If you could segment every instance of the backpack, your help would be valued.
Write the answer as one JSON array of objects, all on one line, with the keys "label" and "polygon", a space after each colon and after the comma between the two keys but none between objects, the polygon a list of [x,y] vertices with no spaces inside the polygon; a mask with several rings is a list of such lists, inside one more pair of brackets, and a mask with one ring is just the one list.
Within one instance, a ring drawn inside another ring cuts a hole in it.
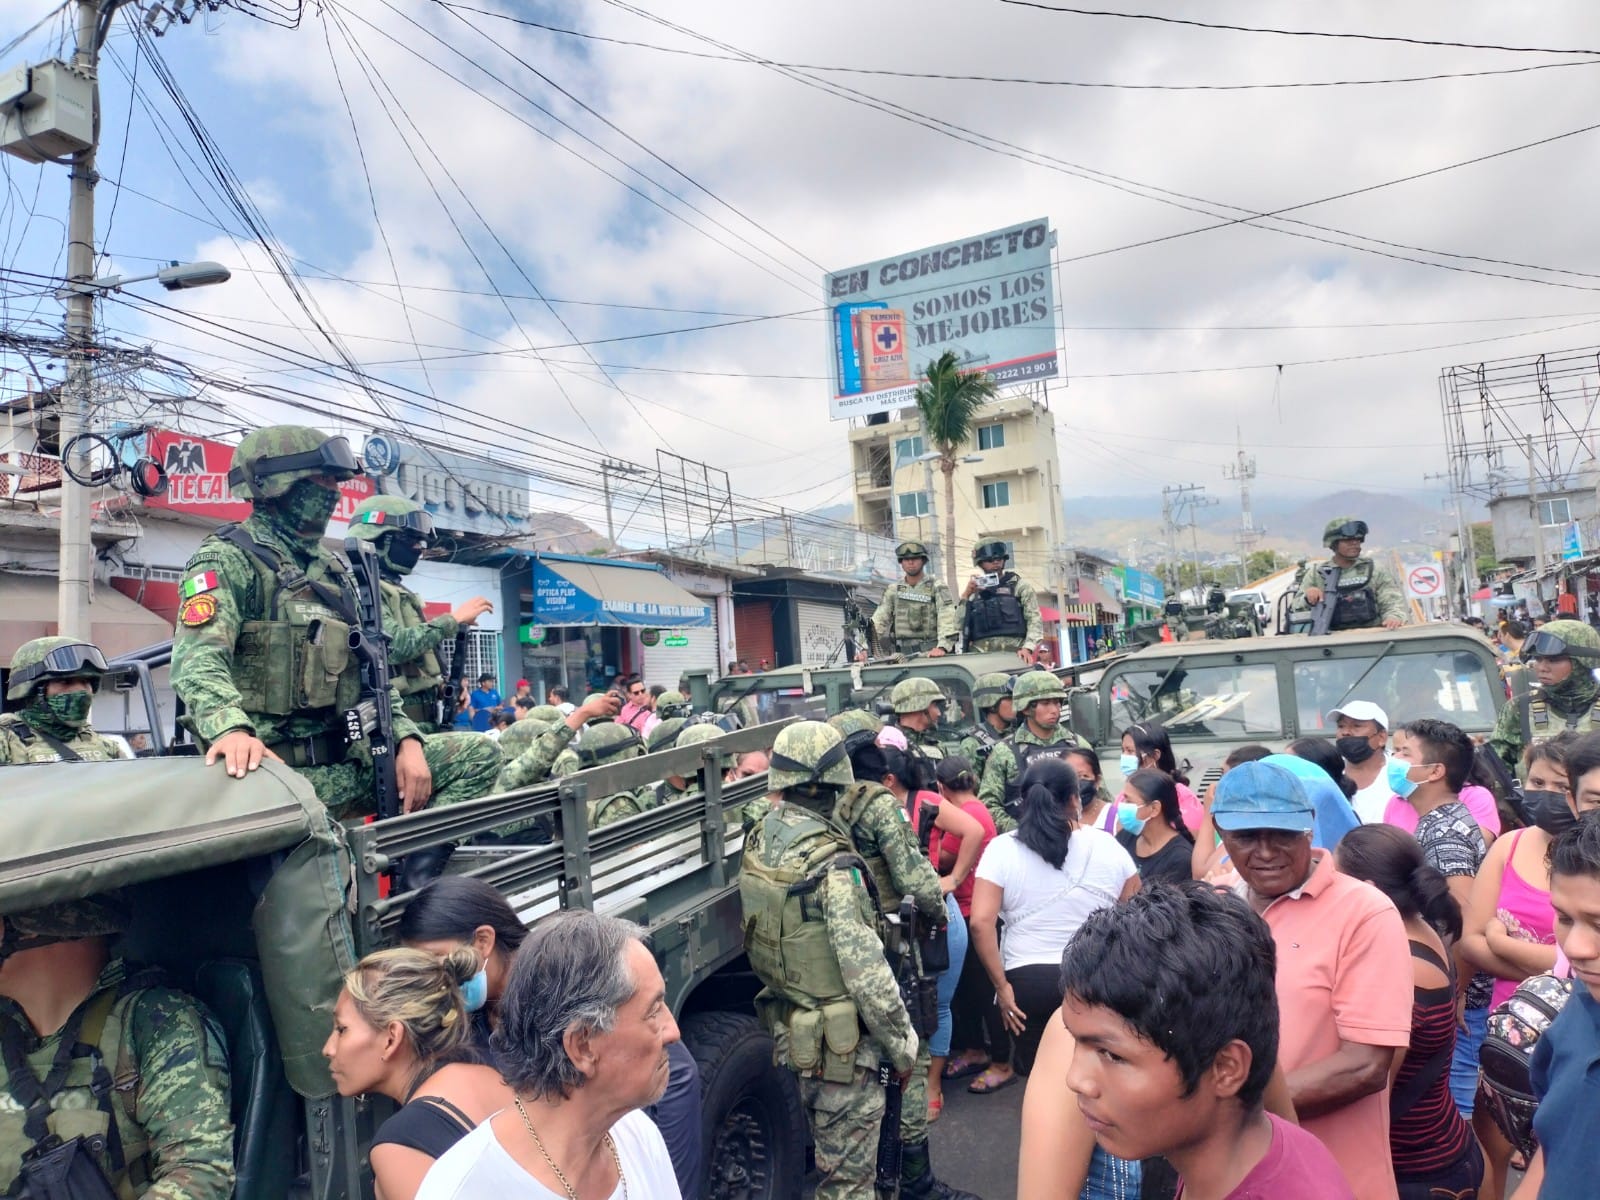
[{"label": "backpack", "polygon": [[1533,1120],[1538,1101],[1532,1090],[1530,1072],[1533,1050],[1570,998],[1573,982],[1546,972],[1523,981],[1508,999],[1490,1012],[1480,1057],[1481,1070],[1478,1097],[1511,1144],[1526,1155],[1531,1156],[1537,1143],[1533,1133]]}]

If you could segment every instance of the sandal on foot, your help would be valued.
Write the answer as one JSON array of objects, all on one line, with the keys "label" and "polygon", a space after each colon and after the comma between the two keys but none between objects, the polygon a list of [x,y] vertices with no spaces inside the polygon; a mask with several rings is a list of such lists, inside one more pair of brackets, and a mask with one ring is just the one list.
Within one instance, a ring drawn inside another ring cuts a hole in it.
[{"label": "sandal on foot", "polygon": [[979,1073],[989,1068],[991,1062],[987,1059],[959,1056],[948,1061],[943,1068],[942,1077],[946,1080],[959,1080]]},{"label": "sandal on foot", "polygon": [[987,1069],[968,1086],[967,1090],[971,1093],[983,1095],[992,1093],[1005,1088],[1017,1082],[1018,1076],[1014,1071],[1002,1076]]},{"label": "sandal on foot", "polygon": [[943,1096],[939,1097],[930,1097],[928,1103],[927,1121],[931,1124],[939,1119],[944,1105]]}]

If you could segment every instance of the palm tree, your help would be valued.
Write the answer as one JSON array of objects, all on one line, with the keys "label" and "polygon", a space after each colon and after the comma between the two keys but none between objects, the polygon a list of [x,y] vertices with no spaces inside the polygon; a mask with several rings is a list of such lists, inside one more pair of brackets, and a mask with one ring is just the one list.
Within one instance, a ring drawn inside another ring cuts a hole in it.
[{"label": "palm tree", "polygon": [[979,410],[996,395],[997,386],[991,376],[981,370],[962,371],[955,352],[947,350],[925,369],[923,380],[917,386],[915,396],[927,445],[939,455],[937,461],[943,476],[943,514],[944,520],[943,557],[947,586],[956,593],[954,473],[962,447],[971,440]]}]

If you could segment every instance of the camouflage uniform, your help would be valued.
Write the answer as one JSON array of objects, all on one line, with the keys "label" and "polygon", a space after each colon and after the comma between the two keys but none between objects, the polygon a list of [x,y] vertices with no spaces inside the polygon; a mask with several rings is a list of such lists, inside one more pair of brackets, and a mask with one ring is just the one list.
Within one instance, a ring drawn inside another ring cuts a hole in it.
[{"label": "camouflage uniform", "polygon": [[[1044,637],[1042,616],[1036,590],[1013,571],[1002,568],[998,587],[978,590],[962,603],[958,620],[966,652],[1016,652],[1024,648],[1037,649]],[[1009,557],[1002,542],[980,542],[973,550],[973,565],[995,560],[1003,562]]]},{"label": "camouflage uniform", "polygon": [[[1410,622],[1412,614],[1400,584],[1390,571],[1377,566],[1370,557],[1363,555],[1356,558],[1350,567],[1341,568],[1338,581],[1338,590],[1342,597],[1370,592],[1376,612],[1373,618],[1365,621],[1337,623],[1331,626],[1332,630],[1381,627],[1391,619],[1403,624]],[[1308,562],[1297,579],[1296,587],[1299,594],[1295,607],[1296,616],[1302,620],[1309,618],[1312,610],[1305,600],[1305,590],[1311,587],[1326,590],[1326,582],[1321,573],[1324,562]],[[1366,523],[1343,517],[1328,522],[1324,532],[1324,546],[1331,549],[1342,527],[1360,525],[1364,540]]]},{"label": "camouflage uniform", "polygon": [[1009,790],[1014,792],[1019,773],[1019,759],[1032,758],[1034,751],[1024,751],[1019,755],[1018,747],[1050,747],[1069,746],[1092,750],[1090,744],[1071,730],[1063,712],[1061,721],[1047,738],[1038,736],[1025,719],[1035,702],[1042,699],[1065,699],[1066,694],[1059,680],[1048,671],[1033,671],[1020,676],[1015,683],[1013,698],[1020,720],[1015,732],[990,752],[977,794],[991,813],[998,833],[1016,828],[1016,820],[1007,807]]},{"label": "camouflage uniform", "polygon": [[[0,765],[9,765],[80,760],[102,761],[129,757],[120,743],[96,734],[88,722],[87,709],[92,703],[92,693],[77,693],[88,698],[75,702],[46,696],[46,683],[53,680],[87,679],[97,688],[102,674],[93,662],[104,662],[97,649],[70,637],[37,638],[19,647],[11,662],[12,673],[5,698],[13,704],[24,702],[19,710],[0,714]],[[65,651],[68,658],[77,659],[79,665],[64,670],[52,669],[45,657],[56,651]],[[84,709],[81,720],[74,709]]]},{"label": "camouflage uniform", "polygon": [[[1573,655],[1573,672],[1560,684],[1541,688],[1527,668],[1508,675],[1514,694],[1501,711],[1489,744],[1514,770],[1521,771],[1521,754],[1528,744],[1569,730],[1581,734],[1600,729],[1600,683],[1595,680],[1591,667],[1599,665],[1594,659]],[[1576,649],[1588,650],[1600,658],[1600,635],[1583,621],[1560,620],[1547,623],[1539,632],[1555,636]]]},{"label": "camouflage uniform", "polygon": [[770,780],[783,797],[748,834],[739,878],[747,949],[752,967],[765,986],[756,1001],[757,1011],[775,1041],[775,1061],[797,1073],[814,1143],[818,1200],[870,1200],[875,1194],[876,1155],[886,1095],[876,1079],[879,1062],[887,1059],[898,1072],[914,1069],[918,1041],[883,950],[880,912],[866,884],[869,877],[843,830],[800,798],[829,795],[824,785],[846,786],[852,781],[847,758],[823,764],[826,753],[844,748],[837,732],[818,722],[799,722],[782,730],[774,747]]},{"label": "camouflage uniform", "polygon": [[[29,1131],[26,1110],[10,1066],[0,1064],[0,1189],[9,1196],[17,1181],[22,1153],[45,1132],[67,1139],[99,1137],[98,1162],[120,1200],[228,1200],[234,1191],[233,1128],[229,1116],[229,1077],[221,1035],[212,1020],[192,998],[131,972],[123,960],[115,957],[103,968],[92,989],[61,1028],[39,1037],[22,1007],[9,997],[0,997],[0,1036],[7,1065],[19,1054],[40,1085],[46,1081],[66,1036],[94,1052],[71,1055],[65,1079],[50,1095],[42,1130]],[[121,931],[96,922],[93,900],[66,903],[7,918],[7,936],[100,936]],[[118,1169],[105,1136],[114,1120],[122,1165]]]},{"label": "camouflage uniform", "polygon": [[[956,605],[946,585],[925,572],[916,585],[903,580],[890,585],[871,619],[879,653],[921,654],[937,646],[954,653],[958,628]],[[926,567],[927,551],[920,543],[906,542],[897,547],[897,559],[922,557]]]},{"label": "camouflage uniform", "polygon": [[978,722],[959,742],[955,752],[971,763],[976,777],[982,779],[989,755],[1011,732],[1011,724],[1002,719],[997,711],[1000,704],[1011,696],[1013,677],[1004,671],[984,674],[974,681],[973,703],[978,715]]},{"label": "camouflage uniform", "polygon": [[[187,708],[185,720],[204,746],[237,729],[252,733],[307,779],[334,817],[374,812],[374,772],[364,744],[346,747],[343,714],[359,699],[360,669],[345,640],[356,614],[354,581],[347,563],[322,545],[320,529],[326,526],[326,499],[293,488],[256,499],[254,513],[241,524],[224,526],[206,538],[188,564],[172,654],[171,683]],[[489,793],[500,767],[500,754],[492,740],[472,732],[423,736],[403,711],[399,694],[391,690],[394,739],[419,738],[433,778],[432,805],[443,806]],[[234,461],[289,454],[324,435],[292,426],[257,431],[240,444]],[[257,475],[244,495],[260,494],[264,477]],[[250,479],[249,468],[235,466],[230,480]]]},{"label": "camouflage uniform", "polygon": [[[586,727],[581,738],[560,753],[551,769],[552,777],[559,778],[595,767],[639,757],[643,752],[643,741],[631,727],[612,721],[602,721]],[[659,802],[653,785],[642,786],[587,800],[587,817],[589,828],[595,829],[655,808]]]}]

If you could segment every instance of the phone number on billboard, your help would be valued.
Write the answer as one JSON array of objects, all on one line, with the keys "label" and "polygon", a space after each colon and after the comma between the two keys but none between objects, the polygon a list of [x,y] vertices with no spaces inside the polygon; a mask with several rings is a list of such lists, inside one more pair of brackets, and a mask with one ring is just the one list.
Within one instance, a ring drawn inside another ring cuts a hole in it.
[{"label": "phone number on billboard", "polygon": [[1054,355],[1033,361],[1005,366],[990,370],[988,374],[997,383],[1011,383],[1046,376],[1055,376],[1057,372],[1057,363]]}]

